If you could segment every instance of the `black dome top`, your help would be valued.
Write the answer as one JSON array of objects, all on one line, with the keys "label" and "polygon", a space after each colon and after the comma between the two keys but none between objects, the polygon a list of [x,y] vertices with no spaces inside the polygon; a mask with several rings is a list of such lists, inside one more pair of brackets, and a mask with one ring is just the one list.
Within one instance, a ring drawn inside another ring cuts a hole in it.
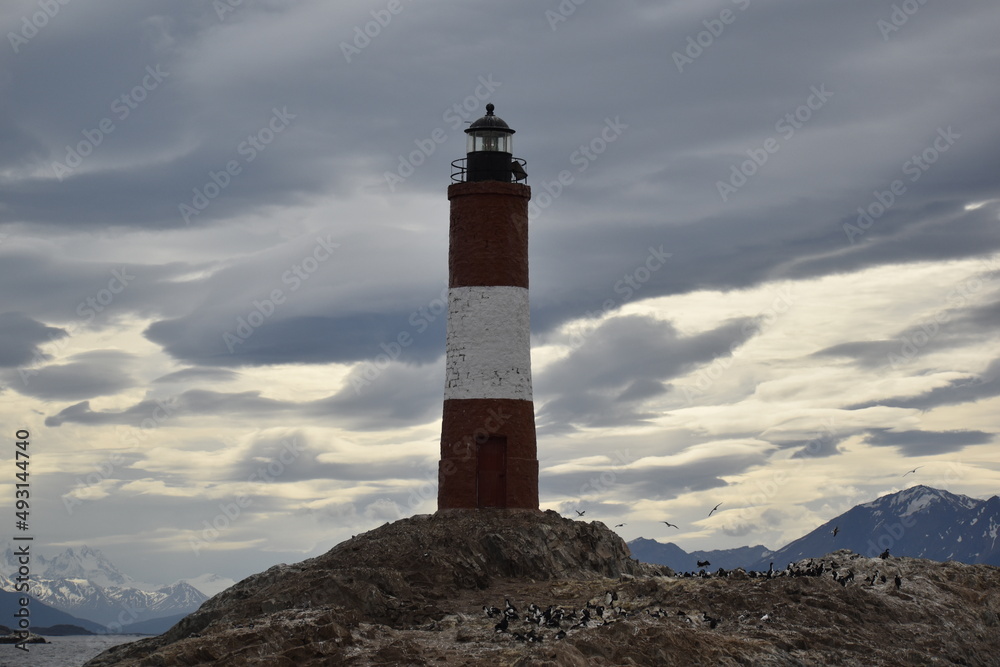
[{"label": "black dome top", "polygon": [[516,132],[509,128],[508,124],[493,113],[495,106],[491,103],[486,104],[486,115],[473,122],[465,131],[467,133],[473,130],[484,129],[490,129],[505,130],[511,133]]}]

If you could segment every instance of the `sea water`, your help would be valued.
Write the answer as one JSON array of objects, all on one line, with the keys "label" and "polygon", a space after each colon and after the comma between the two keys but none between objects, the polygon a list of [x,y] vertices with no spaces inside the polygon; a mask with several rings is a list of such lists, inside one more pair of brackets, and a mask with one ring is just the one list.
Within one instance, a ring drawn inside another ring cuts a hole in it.
[{"label": "sea water", "polygon": [[10,644],[0,645],[0,667],[79,667],[108,648],[116,645],[139,640],[143,636],[131,635],[95,635],[93,636],[58,636],[45,638],[52,643],[42,644],[27,644],[28,652],[23,651]]}]

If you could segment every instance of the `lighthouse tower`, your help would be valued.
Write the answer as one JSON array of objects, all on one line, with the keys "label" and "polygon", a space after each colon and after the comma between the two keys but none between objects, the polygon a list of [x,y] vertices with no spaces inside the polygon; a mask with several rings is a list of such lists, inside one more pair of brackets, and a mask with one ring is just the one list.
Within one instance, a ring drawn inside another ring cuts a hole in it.
[{"label": "lighthouse tower", "polygon": [[467,157],[453,162],[452,185],[447,189],[450,202],[449,295],[446,348],[446,368],[439,476],[438,510],[492,508],[538,510],[538,468],[530,366],[530,339],[528,285],[528,205],[530,194],[522,159],[512,157],[512,136],[515,131],[494,114],[494,104],[486,104],[486,115],[467,127]]}]

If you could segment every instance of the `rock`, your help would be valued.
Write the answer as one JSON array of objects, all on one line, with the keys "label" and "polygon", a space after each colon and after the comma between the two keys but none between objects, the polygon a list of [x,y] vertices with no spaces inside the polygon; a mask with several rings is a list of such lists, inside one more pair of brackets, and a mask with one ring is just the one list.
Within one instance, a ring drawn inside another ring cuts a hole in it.
[{"label": "rock", "polygon": [[[946,563],[894,557],[890,563],[845,552],[798,564],[788,572],[815,573],[767,578],[732,572],[724,577],[675,578],[669,569],[635,562],[623,541],[603,524],[567,520],[552,512],[452,511],[395,521],[341,543],[322,556],[295,564],[272,567],[221,592],[162,636],[114,647],[87,664],[92,667],[155,665],[348,665],[548,665],[552,666],[738,664],[799,665],[989,664],[1000,641],[1000,568]],[[518,609],[503,632],[494,630],[501,619],[487,617],[482,606],[504,608],[506,598]],[[527,612],[531,603],[555,616],[565,615],[562,621],[546,622]],[[832,577],[832,562],[855,575],[846,585]],[[890,575],[887,584],[868,584],[874,572]],[[899,591],[892,581],[897,573],[904,581]]]}]

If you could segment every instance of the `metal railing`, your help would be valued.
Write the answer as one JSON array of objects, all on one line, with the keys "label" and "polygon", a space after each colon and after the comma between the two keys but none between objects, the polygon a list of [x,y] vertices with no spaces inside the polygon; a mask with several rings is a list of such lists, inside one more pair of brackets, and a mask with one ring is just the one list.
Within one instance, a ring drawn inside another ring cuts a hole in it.
[{"label": "metal railing", "polygon": [[[451,178],[452,182],[459,183],[466,182],[466,177],[467,171],[466,164],[467,158],[460,158],[451,162],[452,169]],[[512,162],[519,165],[524,175],[518,179],[515,175],[512,169],[510,182],[527,184],[527,175],[524,171],[526,164],[526,160],[522,158],[513,157]]]}]

